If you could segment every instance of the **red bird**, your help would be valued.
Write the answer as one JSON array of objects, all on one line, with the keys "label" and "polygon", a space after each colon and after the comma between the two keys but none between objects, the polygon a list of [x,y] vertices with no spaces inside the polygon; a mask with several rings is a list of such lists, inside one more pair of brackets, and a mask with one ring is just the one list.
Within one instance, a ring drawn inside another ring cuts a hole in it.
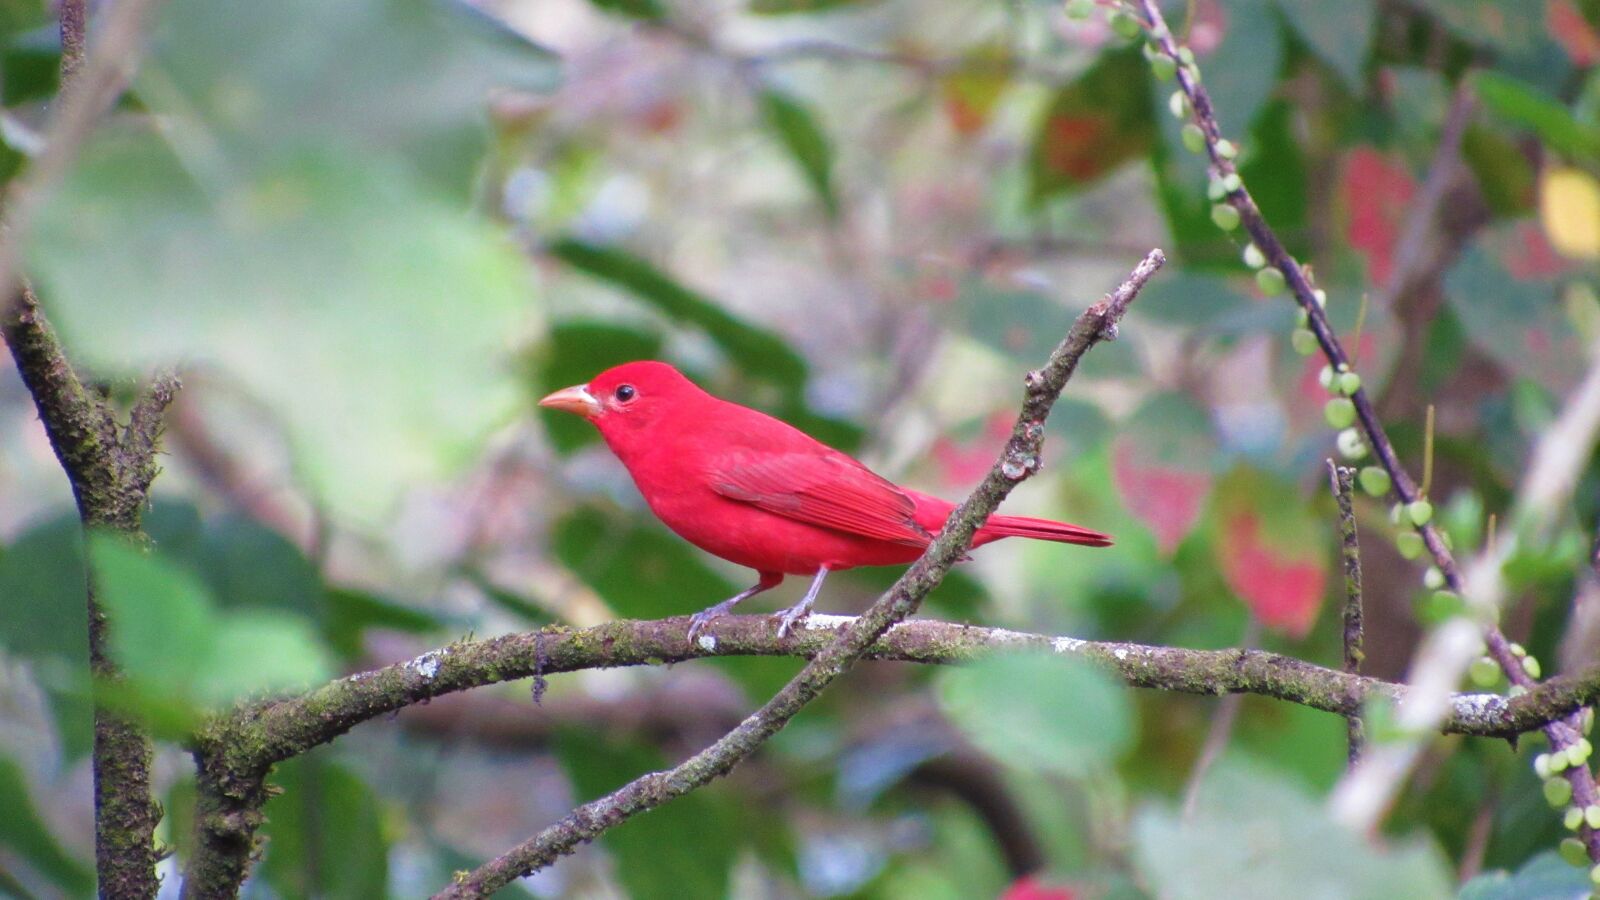
[{"label": "red bird", "polygon": [[[906,564],[919,558],[956,505],[891,483],[848,455],[823,444],[777,418],[709,395],[668,364],[643,360],[610,368],[587,383],[550,393],[538,405],[576,413],[591,421],[630,474],[652,511],[679,536],[711,554],[758,571],[757,584],[692,616],[690,640],[711,621],[747,598],[777,586],[787,574],[815,576],[802,602],[781,613],[780,637],[808,614],[827,572],[862,566]],[[1011,536],[1098,547],[1112,544],[1109,535],[1074,525],[1036,518],[994,515],[976,532],[973,547]]]}]

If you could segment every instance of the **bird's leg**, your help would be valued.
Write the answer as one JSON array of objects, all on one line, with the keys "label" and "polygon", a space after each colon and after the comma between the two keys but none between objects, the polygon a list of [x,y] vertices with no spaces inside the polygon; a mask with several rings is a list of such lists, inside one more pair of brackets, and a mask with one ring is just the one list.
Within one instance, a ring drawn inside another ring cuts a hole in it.
[{"label": "bird's leg", "polygon": [[694,614],[691,618],[687,638],[692,643],[714,618],[727,614],[738,604],[748,598],[778,585],[783,579],[783,573],[761,572],[756,584],[723,601]]},{"label": "bird's leg", "polygon": [[802,600],[792,607],[781,612],[778,633],[780,638],[785,637],[797,622],[802,620],[809,615],[824,580],[829,571],[826,567],[820,567]]}]

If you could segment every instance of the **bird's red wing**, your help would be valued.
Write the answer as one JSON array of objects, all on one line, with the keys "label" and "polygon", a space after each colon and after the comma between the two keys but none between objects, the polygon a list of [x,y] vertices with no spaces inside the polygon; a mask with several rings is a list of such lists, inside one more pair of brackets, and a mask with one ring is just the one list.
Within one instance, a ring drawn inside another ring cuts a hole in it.
[{"label": "bird's red wing", "polygon": [[770,453],[734,455],[719,461],[712,473],[712,488],[721,495],[796,520],[870,538],[920,547],[928,543],[932,537],[915,520],[915,502],[895,485],[841,453]]}]

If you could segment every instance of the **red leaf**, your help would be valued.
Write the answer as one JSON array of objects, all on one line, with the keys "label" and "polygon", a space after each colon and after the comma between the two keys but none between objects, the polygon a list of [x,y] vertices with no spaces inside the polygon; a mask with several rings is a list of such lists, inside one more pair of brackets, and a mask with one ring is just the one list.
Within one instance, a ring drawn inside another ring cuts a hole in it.
[{"label": "red leaf", "polygon": [[1208,473],[1144,462],[1136,448],[1127,446],[1120,438],[1113,452],[1113,482],[1124,506],[1143,524],[1153,532],[1163,555],[1170,555],[1198,520],[1211,487],[1211,477]]},{"label": "red leaf", "polygon": [[1009,412],[999,411],[991,414],[980,434],[968,441],[958,441],[947,436],[939,437],[931,447],[930,453],[944,483],[948,486],[968,485],[982,478],[993,464],[1000,446],[1011,432],[1011,418]]},{"label": "red leaf", "polygon": [[1415,180],[1404,165],[1370,147],[1356,147],[1347,155],[1341,176],[1340,192],[1349,211],[1347,237],[1350,244],[1365,257],[1370,279],[1375,285],[1387,284],[1392,272],[1394,250],[1402,223],[1416,190]]},{"label": "red leaf", "polygon": [[1572,0],[1546,0],[1546,27],[1551,38],[1563,48],[1576,66],[1586,68],[1600,61],[1600,36]]},{"label": "red leaf", "polygon": [[1315,558],[1296,560],[1269,547],[1262,534],[1259,519],[1254,512],[1236,511],[1224,519],[1223,538],[1219,546],[1224,578],[1262,624],[1296,638],[1304,637],[1314,622],[1322,600],[1325,586],[1325,571]]},{"label": "red leaf", "polygon": [[1070,888],[1063,886],[1048,886],[1041,883],[1035,875],[1027,875],[1016,880],[1001,894],[998,900],[1076,900],[1077,894]]}]

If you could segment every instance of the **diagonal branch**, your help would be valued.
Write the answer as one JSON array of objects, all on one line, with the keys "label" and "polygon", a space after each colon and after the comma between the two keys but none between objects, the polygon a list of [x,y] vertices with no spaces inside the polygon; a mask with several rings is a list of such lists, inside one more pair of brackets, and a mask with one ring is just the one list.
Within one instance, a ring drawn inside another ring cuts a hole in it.
[{"label": "diagonal branch", "polygon": [[791,720],[803,707],[852,666],[890,628],[912,614],[953,565],[963,557],[975,532],[1016,485],[1038,469],[1046,416],[1085,352],[1098,342],[1115,338],[1119,320],[1144,284],[1166,260],[1160,250],[1152,250],[1119,288],[1083,312],[1044,367],[1027,374],[1025,400],[1009,442],[981,484],[950,516],[938,538],[885,595],[851,623],[766,704],[721,739],[674,768],[645,775],[609,795],[587,803],[527,841],[460,878],[435,896],[439,898],[482,897],[547,865],[621,822],[699,787],[731,770]]}]

